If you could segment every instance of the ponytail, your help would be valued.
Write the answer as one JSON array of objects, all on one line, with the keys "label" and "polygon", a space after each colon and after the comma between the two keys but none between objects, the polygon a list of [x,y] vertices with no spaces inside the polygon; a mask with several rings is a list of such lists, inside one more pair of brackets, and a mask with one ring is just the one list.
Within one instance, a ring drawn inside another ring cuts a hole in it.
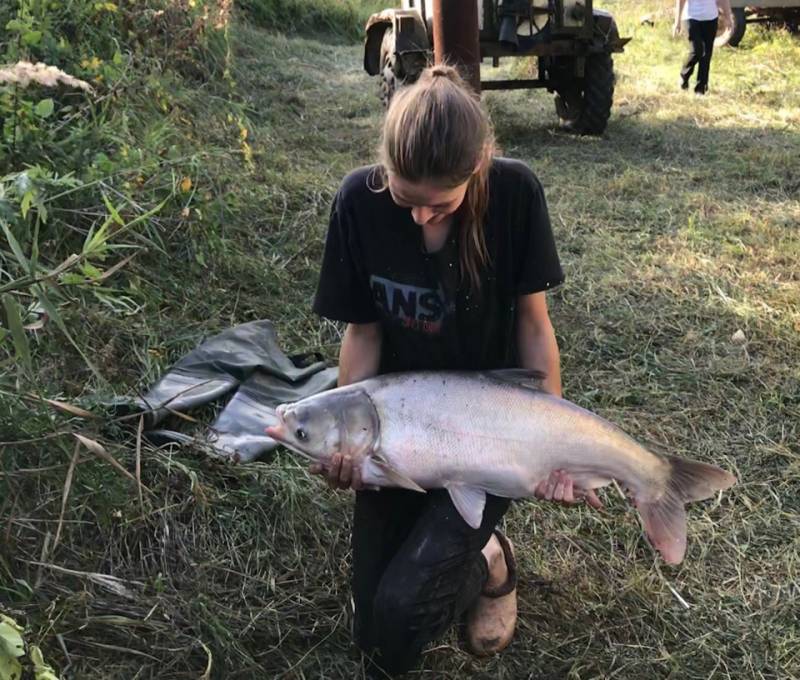
[{"label": "ponytail", "polygon": [[479,98],[462,79],[455,68],[445,65],[435,65],[424,70],[416,83],[399,90],[395,95],[386,114],[379,154],[381,165],[380,188],[386,188],[387,170],[410,182],[432,181],[443,187],[454,187],[469,181],[464,201],[460,209],[459,231],[457,235],[461,276],[467,277],[473,290],[480,290],[480,273],[490,262],[484,234],[484,224],[489,201],[488,175],[495,149],[494,136],[488,116],[481,106]]}]

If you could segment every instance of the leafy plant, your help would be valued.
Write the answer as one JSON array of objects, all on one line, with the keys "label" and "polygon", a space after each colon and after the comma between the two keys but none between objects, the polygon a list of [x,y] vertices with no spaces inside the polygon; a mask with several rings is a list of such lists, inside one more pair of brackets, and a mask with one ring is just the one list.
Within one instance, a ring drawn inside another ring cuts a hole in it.
[{"label": "leafy plant", "polygon": [[[22,635],[24,630],[12,617],[0,614],[0,680],[18,680],[22,677],[23,667],[20,659],[25,656],[25,645]],[[31,645],[28,652],[35,680],[60,680],[51,666],[45,663],[42,652],[38,646]]]},{"label": "leafy plant", "polygon": [[[136,313],[143,303],[117,274],[143,249],[165,250],[160,220],[189,211],[195,192],[185,196],[173,178],[189,173],[193,158],[167,141],[173,134],[173,78],[205,79],[224,74],[228,58],[227,30],[232,0],[17,0],[11,8],[0,9],[0,20],[6,30],[0,46],[0,94],[0,330],[0,378],[4,366],[16,365],[17,378],[33,376],[38,355],[33,333],[51,323],[58,327],[98,378],[102,378],[84,348],[75,341],[68,318],[70,309],[95,304],[118,316]],[[2,352],[14,363],[2,362]]]}]

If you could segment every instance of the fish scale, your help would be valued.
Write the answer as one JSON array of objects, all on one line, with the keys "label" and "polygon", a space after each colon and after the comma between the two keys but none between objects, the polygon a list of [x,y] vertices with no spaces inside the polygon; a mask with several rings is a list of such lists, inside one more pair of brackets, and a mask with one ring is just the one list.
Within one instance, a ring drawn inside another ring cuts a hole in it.
[{"label": "fish scale", "polygon": [[[439,379],[422,376],[402,381],[394,381],[370,394],[381,421],[381,451],[396,468],[415,479],[420,476],[427,482],[435,478],[459,474],[459,480],[492,485],[495,492],[507,489],[507,485],[495,486],[481,464],[503,477],[516,474],[515,496],[530,495],[559,461],[576,469],[582,467],[580,478],[593,477],[596,471],[583,452],[586,448],[619,450],[621,437],[642,456],[655,458],[620,432],[599,426],[594,415],[586,411],[582,414],[565,407],[568,403],[541,392],[503,385],[496,386],[488,379],[476,390],[473,379],[454,376],[444,384]],[[412,391],[425,396],[418,400],[404,400],[404,405],[398,408],[399,396]],[[558,429],[548,425],[560,419]],[[583,425],[581,416],[592,421]],[[586,442],[585,446],[580,440],[582,433]]]}]

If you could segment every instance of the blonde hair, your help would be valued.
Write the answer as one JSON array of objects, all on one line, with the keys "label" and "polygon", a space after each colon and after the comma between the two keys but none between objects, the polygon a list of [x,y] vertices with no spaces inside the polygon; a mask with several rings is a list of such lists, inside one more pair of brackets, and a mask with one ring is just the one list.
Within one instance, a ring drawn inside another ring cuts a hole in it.
[{"label": "blonde hair", "polygon": [[410,182],[430,181],[447,188],[469,182],[460,212],[459,231],[457,235],[461,276],[468,276],[473,290],[480,290],[480,270],[490,262],[484,235],[484,221],[488,206],[488,175],[495,149],[494,136],[488,116],[481,106],[478,97],[462,79],[455,68],[445,65],[437,65],[425,69],[415,83],[396,92],[386,114],[379,154],[383,187],[387,185],[387,170]]}]

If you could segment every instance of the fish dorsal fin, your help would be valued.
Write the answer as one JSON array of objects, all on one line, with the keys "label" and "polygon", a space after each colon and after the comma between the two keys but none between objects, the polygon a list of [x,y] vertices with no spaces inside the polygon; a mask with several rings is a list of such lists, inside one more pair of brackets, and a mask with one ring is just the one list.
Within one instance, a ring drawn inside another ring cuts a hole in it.
[{"label": "fish dorsal fin", "polygon": [[403,488],[423,493],[427,492],[409,477],[401,473],[393,467],[379,454],[372,454],[367,460],[366,464],[371,464],[377,467],[385,478],[394,485]]},{"label": "fish dorsal fin", "polygon": [[481,489],[463,485],[453,484],[446,487],[457,510],[470,527],[477,530],[481,524],[486,501],[486,493]]},{"label": "fish dorsal fin", "polygon": [[542,391],[542,383],[547,377],[546,373],[538,370],[514,368],[515,369],[502,369],[487,371],[484,373],[492,379],[537,391]]}]

